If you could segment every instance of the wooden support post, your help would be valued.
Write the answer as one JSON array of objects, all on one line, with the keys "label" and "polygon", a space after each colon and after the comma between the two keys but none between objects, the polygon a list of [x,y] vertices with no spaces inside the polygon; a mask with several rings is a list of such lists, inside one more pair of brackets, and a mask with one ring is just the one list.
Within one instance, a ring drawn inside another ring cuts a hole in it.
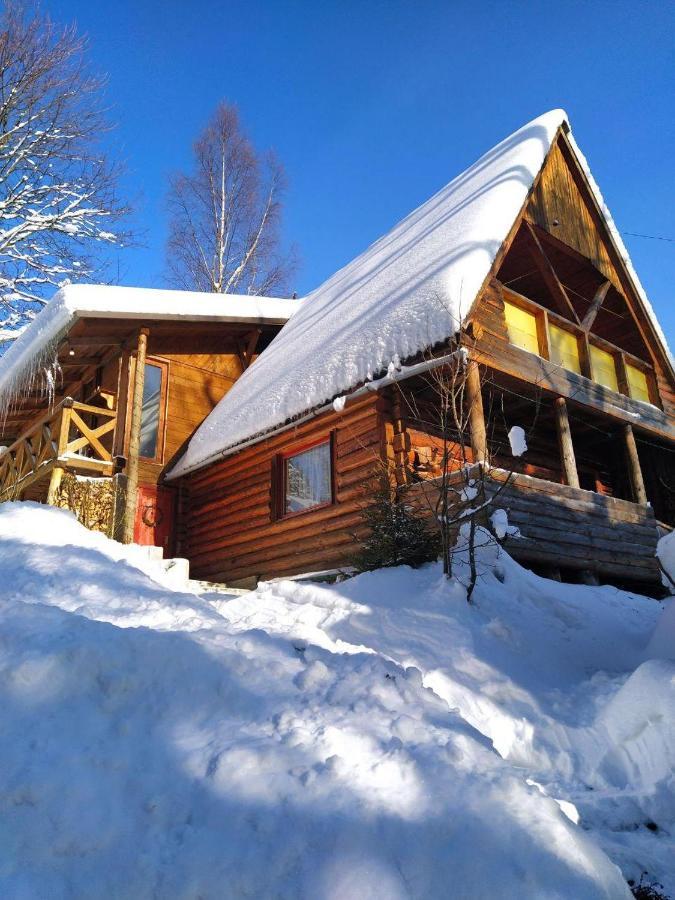
[{"label": "wooden support post", "polygon": [[139,331],[134,373],[128,458],[127,465],[126,498],[124,514],[124,521],[123,540],[125,544],[133,542],[135,518],[137,504],[138,470],[142,407],[144,385],[145,367],[149,330],[144,328]]},{"label": "wooden support post", "polygon": [[558,397],[555,402],[555,410],[556,426],[562,466],[565,482],[570,486],[576,488],[580,487],[572,439],[566,402],[564,398]]},{"label": "wooden support post", "polygon": [[624,439],[628,466],[629,477],[633,501],[646,506],[648,502],[633,430],[631,424],[626,424],[623,428]]},{"label": "wooden support post", "polygon": [[73,399],[67,396],[62,403],[61,417],[55,451],[56,455],[57,464],[53,469],[51,474],[47,497],[47,504],[52,506],[56,504],[61,481],[64,473],[64,468],[57,463],[65,453],[69,438],[71,419],[71,412],[73,405]]},{"label": "wooden support post", "polygon": [[478,364],[475,360],[469,360],[467,365],[466,386],[466,393],[469,412],[470,436],[474,463],[486,463],[488,456],[487,437],[482,399],[480,374]]}]

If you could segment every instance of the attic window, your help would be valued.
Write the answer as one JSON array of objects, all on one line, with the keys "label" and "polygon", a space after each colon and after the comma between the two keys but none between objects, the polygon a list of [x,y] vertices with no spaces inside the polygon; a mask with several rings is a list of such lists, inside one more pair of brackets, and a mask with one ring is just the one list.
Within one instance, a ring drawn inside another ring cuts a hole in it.
[{"label": "attic window", "polygon": [[647,403],[651,402],[648,379],[646,373],[634,366],[626,363],[626,372],[630,397],[635,400],[639,400]]},{"label": "attic window", "polygon": [[333,497],[333,486],[331,442],[330,438],[310,446],[298,449],[291,453],[282,455],[283,504],[280,512],[284,516],[305,512],[332,503]]},{"label": "attic window", "polygon": [[591,344],[590,347],[590,358],[593,381],[615,392],[619,392],[619,387],[616,366],[616,361],[613,354],[596,346]]},{"label": "attic window", "polygon": [[552,362],[570,371],[581,374],[581,370],[578,340],[576,335],[549,322],[550,358]]},{"label": "attic window", "polygon": [[506,321],[510,343],[522,349],[537,355],[540,353],[536,315],[511,302],[505,300],[504,304]]}]

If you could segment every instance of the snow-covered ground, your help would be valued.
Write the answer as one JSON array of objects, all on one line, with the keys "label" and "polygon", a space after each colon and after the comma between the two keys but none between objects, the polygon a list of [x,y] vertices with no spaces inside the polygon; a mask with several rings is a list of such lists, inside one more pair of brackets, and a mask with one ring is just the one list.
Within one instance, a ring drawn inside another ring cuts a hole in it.
[{"label": "snow-covered ground", "polygon": [[459,584],[444,581],[438,568],[386,570],[330,586],[279,581],[245,595],[201,597],[172,590],[160,567],[139,553],[84,530],[66,512],[27,504],[0,505],[0,895],[4,898],[371,898],[630,898],[625,880],[647,870],[675,897],[675,618],[672,606],[612,589],[561,585],[528,574],[505,555],[487,560],[470,607]]}]

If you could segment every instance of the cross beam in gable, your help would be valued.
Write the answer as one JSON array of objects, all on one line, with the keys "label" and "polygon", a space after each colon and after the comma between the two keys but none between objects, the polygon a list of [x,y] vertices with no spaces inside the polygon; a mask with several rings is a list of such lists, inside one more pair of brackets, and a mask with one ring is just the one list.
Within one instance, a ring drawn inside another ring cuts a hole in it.
[{"label": "cross beam in gable", "polygon": [[548,258],[532,224],[524,218],[525,233],[528,238],[528,244],[533,261],[539,270],[562,315],[572,320],[577,324],[582,324],[567,293]]},{"label": "cross beam in gable", "polygon": [[611,282],[607,281],[599,286],[590,307],[581,323],[582,328],[587,332],[592,328],[598,313],[604,301],[611,286]]}]

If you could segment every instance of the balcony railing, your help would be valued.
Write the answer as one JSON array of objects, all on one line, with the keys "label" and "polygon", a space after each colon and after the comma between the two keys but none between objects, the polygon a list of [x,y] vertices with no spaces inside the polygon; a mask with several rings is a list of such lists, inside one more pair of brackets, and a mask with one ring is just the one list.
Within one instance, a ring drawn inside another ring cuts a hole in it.
[{"label": "balcony railing", "polygon": [[[48,476],[56,468],[63,470],[92,474],[111,475],[113,466],[111,453],[101,441],[116,428],[116,410],[94,406],[66,398],[33,424],[11,445],[0,456],[0,502],[17,498],[33,483]],[[88,417],[95,417],[97,423],[92,427],[84,420]]]}]

